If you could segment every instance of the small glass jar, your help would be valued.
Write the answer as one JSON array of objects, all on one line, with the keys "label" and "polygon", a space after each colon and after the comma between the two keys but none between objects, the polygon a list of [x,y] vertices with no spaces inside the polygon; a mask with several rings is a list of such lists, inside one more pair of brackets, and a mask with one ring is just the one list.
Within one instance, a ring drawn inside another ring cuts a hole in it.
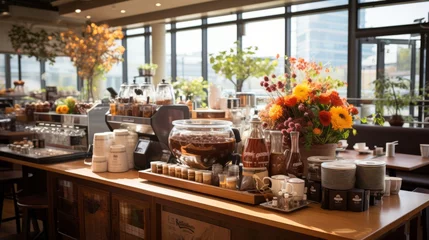
[{"label": "small glass jar", "polygon": [[210,171],[203,171],[202,176],[203,174],[203,183],[209,185],[213,184],[212,183],[212,172]]},{"label": "small glass jar", "polygon": [[182,166],[181,173],[181,175],[182,179],[186,179],[187,181],[188,177],[188,167]]},{"label": "small glass jar", "polygon": [[201,183],[203,182],[203,171],[201,170],[195,170],[195,181]]},{"label": "small glass jar", "polygon": [[193,181],[195,181],[195,170],[193,169],[188,169],[188,180]]},{"label": "small glass jar", "polygon": [[169,168],[168,170],[169,165],[167,163],[163,163],[162,166],[162,174],[165,175],[169,175]]},{"label": "small glass jar", "polygon": [[175,171],[176,165],[172,164],[171,164],[167,166],[169,167],[168,168],[169,176],[174,177],[175,177]]},{"label": "small glass jar", "polygon": [[152,173],[158,173],[157,162],[150,162],[151,170]]},{"label": "small glass jar", "polygon": [[178,178],[182,178],[182,167],[180,166],[176,166],[175,171],[175,177]]}]

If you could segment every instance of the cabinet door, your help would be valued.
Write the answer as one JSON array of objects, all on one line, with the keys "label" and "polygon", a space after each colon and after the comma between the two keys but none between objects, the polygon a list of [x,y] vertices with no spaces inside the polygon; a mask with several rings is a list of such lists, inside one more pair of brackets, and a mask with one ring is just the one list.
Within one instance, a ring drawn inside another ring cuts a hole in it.
[{"label": "cabinet door", "polygon": [[112,197],[112,221],[113,239],[128,240],[132,240],[149,239],[149,230],[150,204],[144,201],[128,198],[121,196],[113,194]]},{"label": "cabinet door", "polygon": [[57,238],[63,237],[67,237],[71,239],[79,239],[79,228],[77,200],[77,189],[76,184],[70,181],[58,178],[56,182],[55,201],[55,208],[56,230],[59,235]]},{"label": "cabinet door", "polygon": [[92,240],[96,239],[99,240],[110,239],[110,197],[109,192],[104,191],[84,186],[79,186],[78,193],[79,191],[79,198],[78,196],[79,204],[80,232],[81,239],[85,239]]}]

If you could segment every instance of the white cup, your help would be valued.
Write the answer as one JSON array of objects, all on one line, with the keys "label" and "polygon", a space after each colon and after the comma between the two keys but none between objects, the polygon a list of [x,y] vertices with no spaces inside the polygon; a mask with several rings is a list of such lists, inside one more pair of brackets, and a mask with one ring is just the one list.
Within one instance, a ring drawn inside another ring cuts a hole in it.
[{"label": "white cup", "polygon": [[396,177],[390,177],[390,193],[393,195],[397,195],[399,192],[401,188],[402,182],[402,178]]},{"label": "white cup", "polygon": [[304,196],[305,182],[304,180],[297,178],[292,178],[288,179],[285,185],[285,190],[290,193],[295,192],[297,193],[297,200],[302,200],[303,196]]},{"label": "white cup", "polygon": [[265,177],[264,176],[263,181],[265,185],[267,178],[271,183],[271,188],[270,188],[273,193],[276,194],[283,189],[285,183],[289,178],[288,176],[284,175],[275,175],[270,178],[271,177]]},{"label": "white cup", "polygon": [[424,158],[429,158],[429,144],[420,144],[420,148],[421,156]]},{"label": "white cup", "polygon": [[339,142],[338,142],[341,146],[339,147],[344,147],[348,145],[348,144],[347,140],[339,140]]},{"label": "white cup", "polygon": [[386,176],[385,179],[384,195],[385,196],[390,196],[391,186],[391,181],[390,177]]},{"label": "white cup", "polygon": [[364,142],[359,142],[361,143],[356,143],[355,145],[358,150],[365,150],[366,146],[366,143]]}]

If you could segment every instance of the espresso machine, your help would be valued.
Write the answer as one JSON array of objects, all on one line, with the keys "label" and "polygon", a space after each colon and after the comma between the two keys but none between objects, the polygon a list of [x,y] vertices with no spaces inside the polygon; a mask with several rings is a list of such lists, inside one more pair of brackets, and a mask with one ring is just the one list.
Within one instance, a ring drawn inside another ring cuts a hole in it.
[{"label": "espresso machine", "polygon": [[107,125],[112,132],[115,129],[127,129],[136,132],[139,138],[134,151],[134,164],[136,169],[146,169],[150,167],[150,161],[169,161],[172,156],[169,147],[168,140],[171,129],[173,128],[172,121],[177,120],[190,118],[189,109],[186,105],[165,105],[159,107],[153,115],[149,118],[128,116],[112,115],[108,111],[105,116],[105,120]]}]

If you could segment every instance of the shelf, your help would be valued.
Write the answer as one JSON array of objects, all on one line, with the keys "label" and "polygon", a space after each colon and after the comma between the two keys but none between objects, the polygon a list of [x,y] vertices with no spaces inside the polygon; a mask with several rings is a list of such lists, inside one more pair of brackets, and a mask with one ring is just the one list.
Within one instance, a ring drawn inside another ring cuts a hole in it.
[{"label": "shelf", "polygon": [[34,112],[34,120],[39,123],[58,124],[72,125],[81,126],[88,126],[88,116],[86,115],[70,114],[58,114],[54,112]]}]

